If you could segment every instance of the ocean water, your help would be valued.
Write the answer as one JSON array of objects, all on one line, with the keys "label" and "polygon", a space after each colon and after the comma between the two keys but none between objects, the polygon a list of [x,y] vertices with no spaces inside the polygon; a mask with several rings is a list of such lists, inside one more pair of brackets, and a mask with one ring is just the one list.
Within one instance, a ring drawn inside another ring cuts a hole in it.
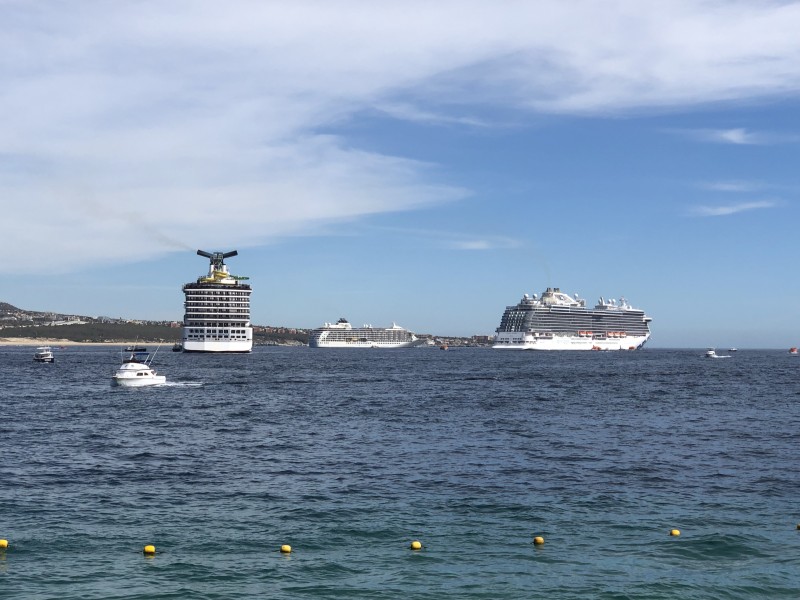
[{"label": "ocean water", "polygon": [[[740,350],[728,359],[705,359],[701,350],[582,353],[497,352],[489,349],[321,350],[302,348],[258,348],[250,355],[218,356],[158,352],[153,365],[169,379],[167,386],[138,389],[112,388],[109,379],[120,357],[116,349],[73,347],[58,351],[55,365],[33,363],[32,348],[0,347],[0,536],[11,544],[0,556],[0,597],[32,599],[111,598],[565,598],[664,599],[800,598],[800,359],[783,351]],[[146,543],[157,546],[155,557],[142,556]],[[421,552],[408,549],[412,539],[424,543]],[[286,543],[295,550],[286,556],[277,550]],[[533,536],[544,536],[545,545],[533,545]]]}]

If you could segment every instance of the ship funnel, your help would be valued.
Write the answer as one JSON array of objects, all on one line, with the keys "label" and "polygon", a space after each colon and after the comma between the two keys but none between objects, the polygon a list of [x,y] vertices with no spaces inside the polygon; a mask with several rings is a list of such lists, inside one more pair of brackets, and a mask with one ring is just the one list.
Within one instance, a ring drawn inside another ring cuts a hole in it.
[{"label": "ship funnel", "polygon": [[213,253],[201,250],[197,250],[197,255],[209,258],[211,264],[215,270],[221,270],[224,265],[224,259],[238,255],[238,251],[235,250],[226,252],[213,252]]}]

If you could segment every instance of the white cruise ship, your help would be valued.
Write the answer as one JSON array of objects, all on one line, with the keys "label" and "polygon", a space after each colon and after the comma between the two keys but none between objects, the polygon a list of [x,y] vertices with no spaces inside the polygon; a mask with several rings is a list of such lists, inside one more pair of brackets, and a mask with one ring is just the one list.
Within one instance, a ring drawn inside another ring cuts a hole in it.
[{"label": "white cruise ship", "polygon": [[182,343],[184,352],[251,352],[253,340],[250,318],[250,304],[251,286],[241,282],[249,278],[230,274],[224,259],[238,255],[237,251],[210,253],[198,249],[197,254],[210,259],[209,274],[199,277],[195,283],[188,283],[183,286],[185,297],[185,311]]},{"label": "white cruise ship", "polygon": [[631,350],[640,349],[650,337],[649,324],[651,320],[642,310],[634,308],[623,298],[619,300],[605,300],[601,297],[593,309],[587,308],[585,300],[561,292],[559,288],[547,288],[540,297],[525,294],[518,304],[506,307],[492,347],[496,349],[541,350]]},{"label": "white cruise ship", "polygon": [[336,324],[326,323],[321,327],[313,330],[309,337],[309,347],[320,348],[404,348],[418,345],[423,342],[408,330],[395,324],[388,328],[374,328],[368,324],[354,329],[345,318],[340,318]]}]

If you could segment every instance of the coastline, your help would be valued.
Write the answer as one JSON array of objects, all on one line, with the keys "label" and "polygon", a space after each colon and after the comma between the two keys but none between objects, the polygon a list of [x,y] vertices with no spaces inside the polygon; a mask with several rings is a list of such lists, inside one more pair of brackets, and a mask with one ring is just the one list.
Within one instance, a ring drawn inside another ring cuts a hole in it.
[{"label": "coastline", "polygon": [[0,338],[0,346],[29,346],[33,347],[46,346],[54,347],[61,346],[125,346],[137,344],[154,344],[171,345],[172,343],[142,340],[97,342],[79,342],[63,339],[52,339],[16,338],[10,337],[8,338]]}]

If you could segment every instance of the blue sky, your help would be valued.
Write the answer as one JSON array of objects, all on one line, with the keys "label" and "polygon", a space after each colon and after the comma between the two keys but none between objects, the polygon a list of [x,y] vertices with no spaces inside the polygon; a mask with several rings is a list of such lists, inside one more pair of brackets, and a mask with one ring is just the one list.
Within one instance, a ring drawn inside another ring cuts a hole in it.
[{"label": "blue sky", "polygon": [[451,335],[492,334],[505,306],[552,285],[594,300],[622,296],[652,316],[653,347],[788,347],[800,343],[800,283],[797,276],[800,116],[800,2],[583,2],[240,2],[30,2],[0,1],[0,195],[4,276],[0,299],[26,309],[154,319],[182,319],[182,285],[207,271],[195,250],[238,250],[230,271],[251,277],[253,323],[310,327],[345,316],[353,323],[400,324],[418,332]]}]

